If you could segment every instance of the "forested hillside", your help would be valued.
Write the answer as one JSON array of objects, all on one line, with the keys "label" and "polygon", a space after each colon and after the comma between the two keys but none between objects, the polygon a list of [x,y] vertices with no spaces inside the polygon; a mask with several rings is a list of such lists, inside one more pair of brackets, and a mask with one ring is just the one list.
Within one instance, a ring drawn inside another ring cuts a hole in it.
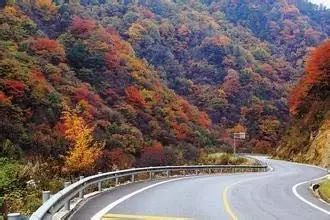
[{"label": "forested hillside", "polygon": [[[79,5],[68,5],[66,13],[95,19],[103,26],[117,30],[123,38],[131,44],[137,56],[144,59],[156,69],[166,85],[191,103],[208,113],[214,125],[219,126],[230,133],[233,129],[246,130],[250,136],[249,142],[246,146],[260,152],[270,152],[276,145],[288,118],[286,103],[287,92],[297,78],[301,75],[304,57],[307,51],[327,37],[327,23],[320,22],[316,26],[312,19],[302,14],[296,6],[303,1],[291,5],[286,1],[225,1],[115,1],[94,3],[86,1]],[[316,9],[313,5],[309,5],[310,9],[305,12],[316,13]],[[54,27],[53,32],[48,30],[49,34],[57,36],[58,28]],[[321,9],[324,21],[330,13]]]},{"label": "forested hillside", "polygon": [[4,195],[10,209],[29,213],[39,205],[40,189],[58,190],[64,177],[139,166],[184,164],[201,162],[206,151],[231,151],[232,132],[247,131],[248,137],[240,147],[240,151],[270,153],[274,151],[289,119],[289,112],[287,102],[288,94],[302,74],[306,54],[330,35],[330,11],[316,6],[304,0],[94,0],[8,0],[0,2],[0,166],[7,168],[0,171],[0,196]]}]

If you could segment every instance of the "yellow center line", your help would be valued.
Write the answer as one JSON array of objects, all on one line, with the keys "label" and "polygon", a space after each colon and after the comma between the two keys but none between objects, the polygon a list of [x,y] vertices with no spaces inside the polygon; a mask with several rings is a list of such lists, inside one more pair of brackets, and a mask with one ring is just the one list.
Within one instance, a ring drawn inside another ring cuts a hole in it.
[{"label": "yellow center line", "polygon": [[229,187],[227,186],[223,192],[223,195],[222,196],[225,210],[228,214],[231,220],[238,220],[237,216],[236,216],[231,207],[228,199],[227,194]]},{"label": "yellow center line", "polygon": [[118,214],[112,214],[111,213],[104,215],[102,218],[102,220],[141,220],[139,219],[148,220],[190,220],[190,218],[169,217],[161,216],[154,216],[136,215]]}]

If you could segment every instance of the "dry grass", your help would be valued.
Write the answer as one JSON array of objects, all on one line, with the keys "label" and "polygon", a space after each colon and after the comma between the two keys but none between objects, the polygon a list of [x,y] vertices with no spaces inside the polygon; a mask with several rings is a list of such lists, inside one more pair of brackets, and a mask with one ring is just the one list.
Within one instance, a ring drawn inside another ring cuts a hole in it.
[{"label": "dry grass", "polygon": [[320,185],[319,189],[319,193],[322,199],[329,203],[330,203],[330,179],[323,181]]}]

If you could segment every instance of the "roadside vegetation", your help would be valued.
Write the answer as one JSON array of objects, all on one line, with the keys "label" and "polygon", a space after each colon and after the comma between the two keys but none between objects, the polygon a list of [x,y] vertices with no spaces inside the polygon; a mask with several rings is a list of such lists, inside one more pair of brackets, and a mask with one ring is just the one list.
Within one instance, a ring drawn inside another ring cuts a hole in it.
[{"label": "roadside vegetation", "polygon": [[249,164],[254,163],[253,161],[243,157],[237,156],[232,155],[234,154],[218,152],[216,153],[211,153],[205,154],[200,158],[200,162],[201,164],[210,165],[236,165]]},{"label": "roadside vegetation", "polygon": [[330,179],[328,179],[324,181],[320,184],[319,191],[320,197],[325,201],[329,203],[330,203]]},{"label": "roadside vegetation", "polygon": [[53,175],[50,170],[46,168],[48,164],[39,164],[33,165],[29,163],[25,164],[21,162],[4,158],[0,158],[0,220],[2,215],[18,210],[23,215],[29,215],[41,205],[41,192],[46,189],[51,191],[53,193],[59,191],[63,185],[64,180]]}]

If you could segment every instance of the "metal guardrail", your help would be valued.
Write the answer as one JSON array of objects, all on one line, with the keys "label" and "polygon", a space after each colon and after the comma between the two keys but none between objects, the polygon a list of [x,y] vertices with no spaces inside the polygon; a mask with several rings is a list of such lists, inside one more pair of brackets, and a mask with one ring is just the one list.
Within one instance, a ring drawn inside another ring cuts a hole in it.
[{"label": "metal guardrail", "polygon": [[170,172],[179,171],[195,171],[195,175],[199,172],[207,171],[207,173],[211,173],[232,172],[254,172],[267,171],[267,165],[195,165],[193,166],[162,166],[158,167],[136,168],[118,171],[115,171],[106,173],[102,173],[84,178],[82,178],[78,181],[70,185],[66,182],[66,187],[57,193],[50,197],[43,198],[44,202],[42,206],[40,206],[36,212],[34,212],[30,218],[30,220],[44,220],[50,219],[60,210],[64,207],[65,211],[70,211],[70,201],[78,196],[83,199],[83,190],[90,186],[97,185],[98,191],[102,192],[102,182],[110,180],[115,179],[117,185],[118,178],[123,177],[127,177],[131,176],[131,182],[135,181],[136,174],[149,173],[149,179],[152,179],[155,173],[166,173],[166,177],[170,177]]}]

